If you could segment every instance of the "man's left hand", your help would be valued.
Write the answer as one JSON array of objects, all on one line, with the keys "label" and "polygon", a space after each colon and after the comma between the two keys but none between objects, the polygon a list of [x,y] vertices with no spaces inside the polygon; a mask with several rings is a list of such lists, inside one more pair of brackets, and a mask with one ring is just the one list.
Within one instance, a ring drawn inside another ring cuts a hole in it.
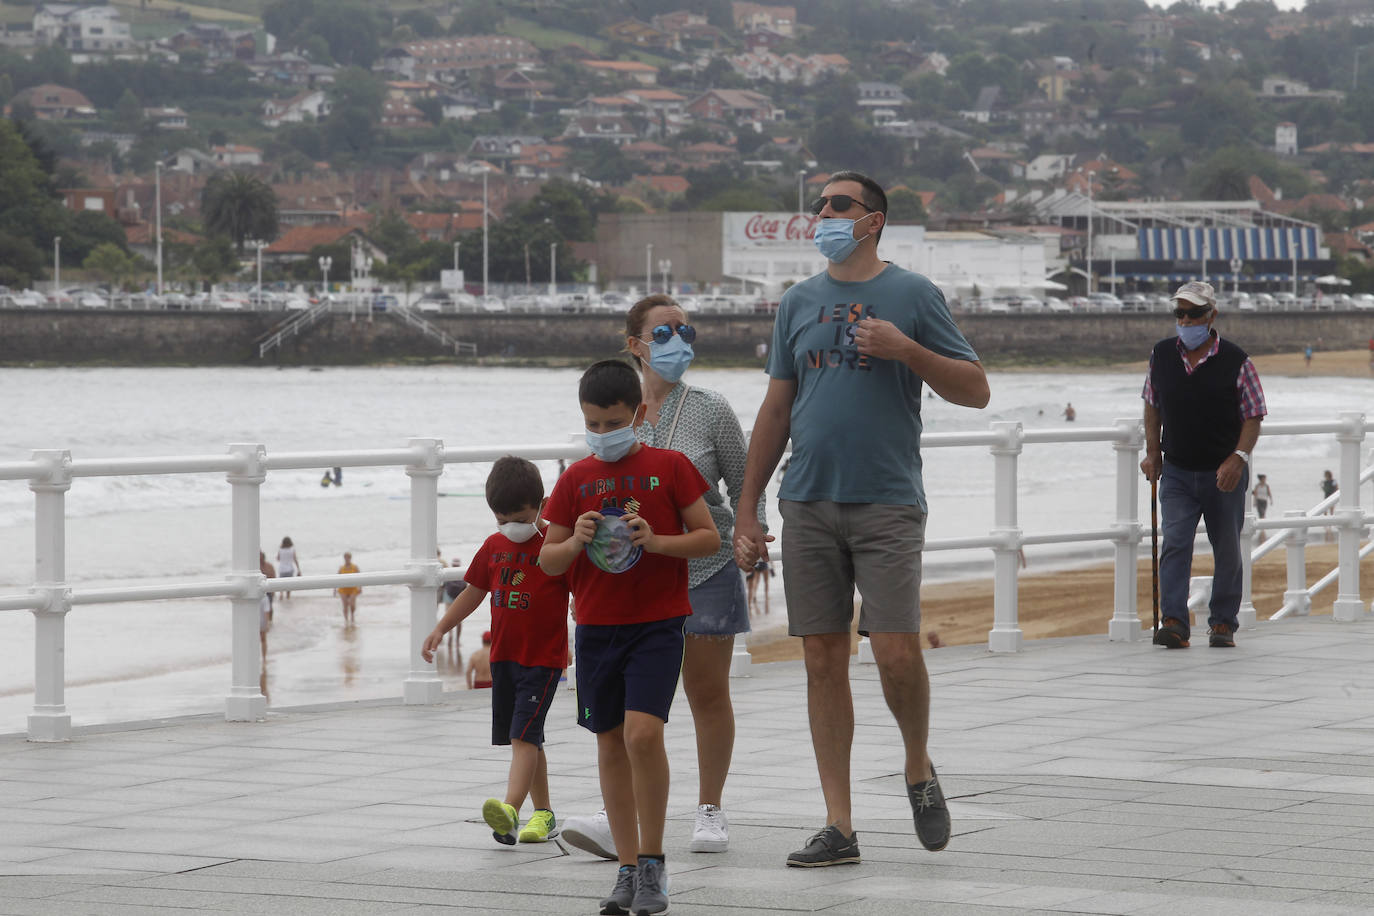
[{"label": "man's left hand", "polygon": [[1233,454],[1218,467],[1216,478],[1217,489],[1222,492],[1231,492],[1239,484],[1246,467],[1244,460],[1237,455]]},{"label": "man's left hand", "polygon": [[891,322],[877,318],[866,318],[858,322],[854,335],[857,348],[860,354],[883,359],[901,360],[913,341]]}]

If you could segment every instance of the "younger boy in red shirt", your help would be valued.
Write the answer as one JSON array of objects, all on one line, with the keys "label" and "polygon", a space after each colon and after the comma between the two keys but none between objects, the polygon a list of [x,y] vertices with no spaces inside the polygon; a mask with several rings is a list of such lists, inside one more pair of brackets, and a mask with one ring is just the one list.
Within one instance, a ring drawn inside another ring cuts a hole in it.
[{"label": "younger boy in red shirt", "polygon": [[497,842],[509,845],[516,843],[520,809],[528,795],[536,809],[518,836],[519,842],[544,842],[557,825],[549,799],[547,762],[544,750],[544,723],[567,660],[568,587],[563,575],[547,576],[540,567],[539,555],[544,539],[538,520],[545,493],[538,469],[526,459],[507,456],[496,461],[486,481],[486,499],[495,516],[499,532],[488,537],[470,563],[464,578],[469,585],[457,596],[423,644],[422,657],[430,663],[445,634],[473,612],[490,592],[492,624],[490,654],[492,701],[492,744],[513,747],[506,797],[486,799],[482,813]]},{"label": "younger boy in red shirt", "polygon": [[658,914],[668,909],[663,835],[670,778],[663,734],[680,672],[684,644],[683,623],[691,611],[687,596],[688,558],[712,555],[719,548],[719,536],[703,498],[709,485],[684,454],[638,444],[634,430],[645,414],[638,374],[623,360],[606,360],[589,367],[579,382],[579,396],[592,455],[573,464],[559,477],[545,511],[549,522],[540,563],[547,574],[566,573],[575,599],[578,722],[596,734],[602,795],[621,866],[611,895],[601,901],[601,914]]}]

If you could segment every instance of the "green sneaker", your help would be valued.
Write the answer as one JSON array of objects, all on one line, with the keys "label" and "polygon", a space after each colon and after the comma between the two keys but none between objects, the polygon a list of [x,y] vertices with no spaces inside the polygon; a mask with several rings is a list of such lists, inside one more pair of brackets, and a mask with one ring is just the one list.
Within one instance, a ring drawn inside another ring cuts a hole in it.
[{"label": "green sneaker", "polygon": [[516,831],[519,825],[518,810],[496,798],[489,798],[484,802],[482,810],[484,820],[492,829],[494,838],[497,842],[507,845],[514,845],[516,841]]},{"label": "green sneaker", "polygon": [[545,842],[556,827],[556,820],[552,811],[545,809],[536,809],[524,827],[519,831],[518,840],[522,843],[534,843]]}]

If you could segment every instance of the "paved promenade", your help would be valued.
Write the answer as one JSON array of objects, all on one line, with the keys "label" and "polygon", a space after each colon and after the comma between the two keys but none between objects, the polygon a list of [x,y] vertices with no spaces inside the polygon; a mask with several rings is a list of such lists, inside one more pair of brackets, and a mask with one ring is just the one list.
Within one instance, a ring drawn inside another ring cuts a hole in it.
[{"label": "paved promenade", "polygon": [[[864,863],[823,869],[786,869],[782,860],[822,822],[823,808],[808,737],[804,676],[799,662],[762,665],[734,683],[739,735],[726,799],[732,847],[725,855],[692,855],[686,849],[696,800],[691,714],[680,696],[667,732],[674,773],[666,848],[675,914],[811,913],[840,914],[973,913],[1230,914],[1374,913],[1374,621],[1342,625],[1314,618],[1269,624],[1239,635],[1239,649],[1167,651],[1095,637],[1036,642],[1016,656],[992,656],[979,647],[947,648],[928,653],[935,693],[932,751],[951,802],[955,834],[946,852],[926,853],[916,842],[902,783],[900,744],[872,666],[856,666],[855,817]],[[503,791],[508,755],[490,746],[486,696],[478,692],[449,694],[443,706],[415,708],[389,703],[275,710],[264,724],[230,724],[208,717],[80,732],[70,744],[34,745],[15,735],[0,740],[0,914],[100,914],[192,912],[339,914],[519,913],[589,914],[614,880],[612,865],[553,843],[505,848],[494,843],[478,812],[483,799]],[[591,812],[599,805],[592,738],[572,723],[572,697],[563,695],[550,716],[548,753],[555,808],[560,815]]]}]

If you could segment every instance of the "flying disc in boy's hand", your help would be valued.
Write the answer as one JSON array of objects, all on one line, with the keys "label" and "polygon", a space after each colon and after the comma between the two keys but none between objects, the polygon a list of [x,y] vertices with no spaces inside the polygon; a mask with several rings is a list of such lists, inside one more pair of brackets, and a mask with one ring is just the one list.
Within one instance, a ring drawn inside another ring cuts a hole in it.
[{"label": "flying disc in boy's hand", "polygon": [[621,573],[633,567],[642,555],[642,549],[632,543],[632,530],[625,520],[626,513],[618,507],[604,507],[599,511],[603,518],[596,522],[596,532],[591,542],[586,545],[585,550],[588,557],[598,568],[610,573]]}]

